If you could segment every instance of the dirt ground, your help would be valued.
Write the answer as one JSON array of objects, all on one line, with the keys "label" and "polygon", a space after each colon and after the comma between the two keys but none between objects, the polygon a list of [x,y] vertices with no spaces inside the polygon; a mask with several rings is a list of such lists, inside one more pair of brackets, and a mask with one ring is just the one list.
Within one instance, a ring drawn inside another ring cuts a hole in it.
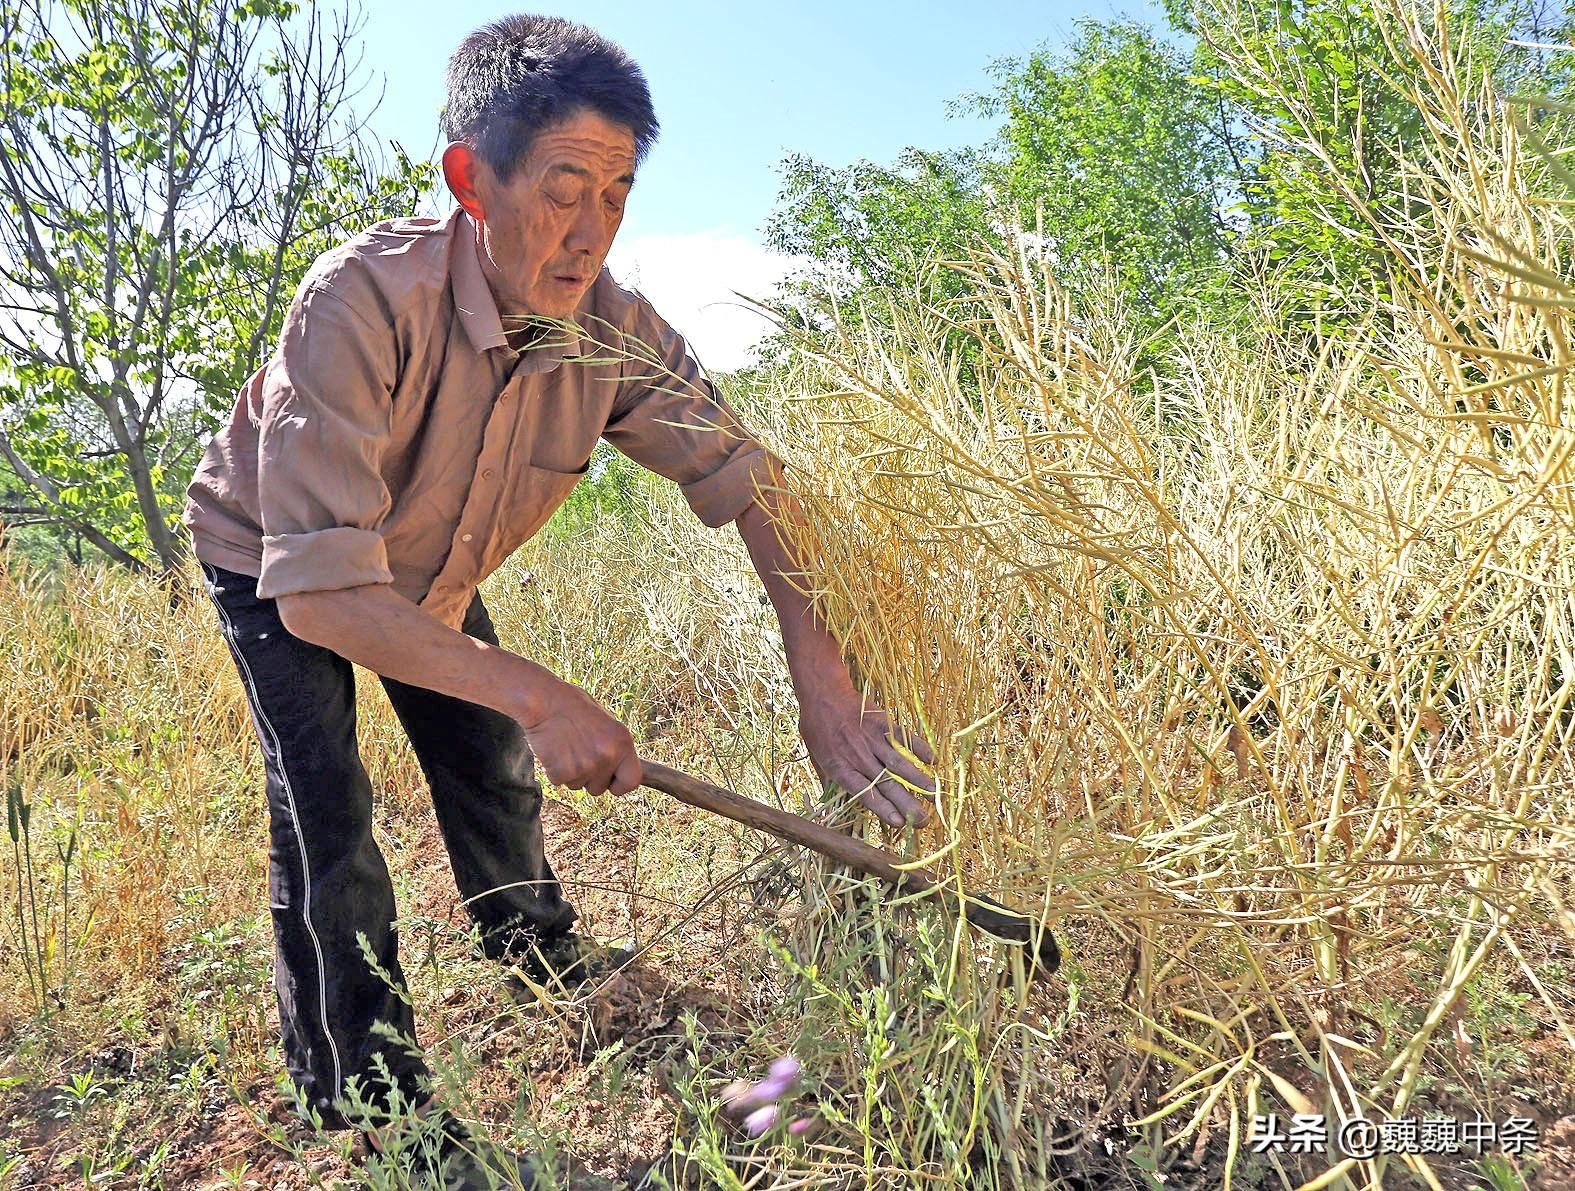
[{"label": "dirt ground", "polygon": [[[503,1111],[526,1098],[554,1128],[572,1139],[572,1150],[558,1159],[567,1187],[588,1188],[632,1186],[668,1155],[675,1128],[672,1059],[687,1046],[682,1018],[692,1013],[711,1047],[742,1038],[755,1020],[739,955],[753,949],[752,934],[760,924],[743,890],[736,887],[695,910],[640,898],[631,867],[637,829],[584,819],[569,805],[549,799],[542,813],[549,855],[588,931],[601,940],[656,941],[633,965],[574,1002],[521,1006],[509,995],[504,978],[448,985],[437,993],[440,1022],[420,1020],[422,1034],[464,1035],[466,1055],[479,1066],[475,1082]],[[358,1184],[362,1142],[342,1133],[336,1148],[300,1121],[287,1099],[263,1079],[235,1089],[214,1078],[197,1111],[175,1120],[141,1122],[148,1139],[131,1152],[126,1171],[94,1177],[91,1186],[136,1186],[136,1170],[163,1143],[162,1184],[172,1188],[266,1187],[267,1191]],[[0,1098],[0,1149],[23,1157],[0,1184],[19,1188],[84,1186],[84,1127],[50,1112],[56,1088]],[[463,920],[435,825],[407,848],[389,847],[391,867],[404,864],[415,916],[458,924]],[[131,1049],[113,1041],[61,1068],[88,1072],[108,1086],[161,1061],[156,1048]],[[597,1053],[616,1045],[622,1072],[616,1098],[594,1085]],[[678,806],[661,808],[667,829],[681,828],[699,813]],[[521,1046],[532,1053],[526,1089],[517,1065],[500,1061]]]},{"label": "dirt ground", "polygon": [[[521,1114],[568,1145],[558,1155],[559,1185],[578,1191],[661,1186],[692,1188],[713,1185],[672,1157],[673,1136],[682,1128],[676,1079],[694,1058],[684,1019],[692,1014],[706,1055],[730,1078],[754,1078],[759,1072],[725,1070],[780,996],[755,937],[771,918],[736,872],[771,885],[760,899],[765,907],[783,900],[785,872],[767,872],[774,854],[698,811],[651,796],[643,812],[610,819],[584,815],[565,802],[548,799],[542,815],[549,856],[588,934],[605,941],[634,941],[645,950],[631,967],[573,1002],[521,1005],[509,994],[503,972],[475,961],[449,962],[464,921],[440,839],[429,816],[404,816],[410,838],[383,838],[407,918],[448,930],[446,949],[435,964],[422,962],[422,937],[402,936],[423,1043],[456,1038],[473,1068],[468,1114],[498,1138]],[[1,1058],[0,1152],[22,1160],[0,1176],[0,1189],[83,1187],[251,1188],[274,1191],[361,1186],[362,1142],[345,1133],[327,1140],[302,1123],[272,1081],[277,1073],[253,1056],[254,1077],[239,1084],[212,1068],[179,1112],[150,1096],[112,1124],[109,1103],[70,1117],[58,1111],[59,1088],[83,1073],[108,1089],[148,1088],[151,1071],[176,1073],[190,1060],[192,1041],[167,1035],[159,1042],[132,1046],[113,1037],[61,1061],[55,1080],[42,1090],[7,1077],[14,1066]],[[1526,1185],[1538,1191],[1575,1189],[1575,1117],[1541,1119],[1538,1160]],[[1090,1189],[1140,1187],[1118,1149],[1106,1163],[1083,1163],[1065,1186]],[[1167,1172],[1164,1191],[1221,1186],[1218,1145],[1195,1163]],[[1449,1191],[1486,1187],[1475,1165],[1435,1162],[1433,1169]],[[84,1167],[85,1152],[120,1154],[122,1169]],[[671,865],[675,856],[696,871],[652,871],[656,859]],[[271,989],[266,989],[268,1038],[275,1028]],[[138,1178],[155,1158],[160,1179]],[[616,1055],[617,1080],[609,1082],[607,1056]],[[1418,1185],[1397,1172],[1396,1186]],[[119,1130],[117,1147],[104,1141]]]}]

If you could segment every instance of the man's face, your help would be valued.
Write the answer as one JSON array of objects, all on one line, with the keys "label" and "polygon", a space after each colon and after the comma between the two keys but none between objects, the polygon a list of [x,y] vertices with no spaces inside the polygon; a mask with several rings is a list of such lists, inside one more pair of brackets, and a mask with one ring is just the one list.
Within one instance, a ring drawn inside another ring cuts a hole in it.
[{"label": "man's face", "polygon": [[445,173],[457,198],[481,227],[479,245],[483,269],[504,316],[530,313],[558,319],[569,319],[601,269],[621,221],[634,174],[635,146],[631,131],[584,110],[539,133],[525,162],[505,184],[465,145],[451,145],[444,158]]}]

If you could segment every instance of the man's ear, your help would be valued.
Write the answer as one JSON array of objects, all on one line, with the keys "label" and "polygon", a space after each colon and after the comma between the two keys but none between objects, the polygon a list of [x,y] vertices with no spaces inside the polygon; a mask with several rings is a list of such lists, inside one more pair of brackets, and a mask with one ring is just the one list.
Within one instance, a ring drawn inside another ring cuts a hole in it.
[{"label": "man's ear", "polygon": [[477,183],[477,175],[482,167],[482,163],[471,146],[463,142],[452,142],[446,148],[441,159],[444,176],[449,188],[464,210],[478,223],[485,221],[485,213]]}]

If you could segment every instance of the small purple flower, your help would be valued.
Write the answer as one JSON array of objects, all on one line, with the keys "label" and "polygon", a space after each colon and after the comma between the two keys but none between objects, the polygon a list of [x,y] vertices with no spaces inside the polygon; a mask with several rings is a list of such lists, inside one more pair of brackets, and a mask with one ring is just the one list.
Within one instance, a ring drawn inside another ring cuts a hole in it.
[{"label": "small purple flower", "polygon": [[788,1126],[788,1132],[794,1136],[802,1136],[808,1132],[812,1126],[814,1122],[812,1117],[800,1117],[791,1122]]},{"label": "small purple flower", "polygon": [[751,1089],[750,1098],[758,1102],[766,1102],[779,1100],[785,1096],[791,1089],[793,1081],[772,1076],[758,1083]]},{"label": "small purple flower", "polygon": [[780,1100],[790,1092],[798,1080],[802,1069],[799,1061],[790,1054],[772,1061],[767,1078],[756,1084],[751,1091],[752,1098],[759,1102]]},{"label": "small purple flower", "polygon": [[776,1120],[778,1110],[775,1104],[768,1104],[750,1113],[744,1120],[744,1128],[752,1137],[758,1137],[765,1133]]},{"label": "small purple flower", "polygon": [[762,1120],[758,1130],[752,1130],[756,1136],[769,1127],[776,1114],[775,1104],[789,1095],[797,1084],[802,1071],[802,1064],[790,1054],[778,1058],[770,1064],[768,1077],[753,1084],[737,1081],[728,1084],[721,1092],[722,1109],[730,1115],[750,1114],[746,1120]]}]

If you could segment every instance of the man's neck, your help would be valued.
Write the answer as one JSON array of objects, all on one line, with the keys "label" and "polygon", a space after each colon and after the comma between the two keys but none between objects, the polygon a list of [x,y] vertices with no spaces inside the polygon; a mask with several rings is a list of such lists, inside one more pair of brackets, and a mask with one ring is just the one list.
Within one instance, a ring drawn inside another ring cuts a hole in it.
[{"label": "man's neck", "polygon": [[550,340],[555,329],[553,323],[545,322],[523,305],[520,299],[511,292],[503,292],[504,280],[494,267],[483,242],[486,232],[484,224],[477,223],[474,247],[477,260],[496,307],[507,344],[512,351],[523,352]]},{"label": "man's neck", "polygon": [[524,351],[538,345],[548,334],[549,328],[531,316],[499,312],[506,340],[510,348],[517,351]]}]

